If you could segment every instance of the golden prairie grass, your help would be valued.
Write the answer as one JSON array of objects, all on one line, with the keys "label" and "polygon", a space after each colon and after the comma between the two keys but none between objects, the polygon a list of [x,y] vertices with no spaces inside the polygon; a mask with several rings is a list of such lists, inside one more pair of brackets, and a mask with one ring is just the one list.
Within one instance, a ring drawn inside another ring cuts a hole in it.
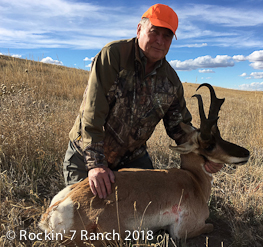
[{"label": "golden prairie grass", "polygon": [[[68,141],[68,133],[75,120],[88,79],[88,72],[81,70],[8,57],[0,56],[0,140],[1,212],[1,231],[0,246],[60,246],[56,241],[21,239],[8,240],[6,234],[12,230],[18,235],[20,230],[25,230],[29,233],[39,233],[40,231],[37,226],[40,216],[48,205],[50,200],[64,185],[62,174],[62,164]],[[213,239],[217,233],[217,239],[225,245],[207,244],[207,246],[215,247],[224,246],[263,246],[263,240],[263,144],[262,116],[263,104],[263,92],[249,92],[215,88],[218,97],[227,98],[220,111],[219,128],[223,138],[249,149],[251,153],[250,161],[242,167],[227,166],[214,176],[214,184],[210,202],[211,220],[216,226],[215,233],[208,238]],[[168,168],[179,164],[179,156],[170,152],[167,147],[174,142],[166,134],[161,122],[148,142],[149,152],[156,166]],[[185,96],[188,107],[193,117],[193,125],[199,127],[197,100],[191,97],[195,92],[198,85],[184,82]],[[203,97],[206,110],[210,100],[208,90],[201,88],[200,92]],[[192,246],[204,246],[202,238],[202,245],[198,245],[197,239]]]},{"label": "golden prairie grass", "polygon": [[[246,148],[250,151],[251,157],[248,163],[244,166],[236,167],[226,165],[220,172],[215,175],[210,204],[210,210],[215,217],[215,221],[222,220],[230,227],[231,237],[226,246],[263,246],[263,142],[263,125],[263,92],[248,92],[214,87],[218,98],[225,98],[225,102],[222,106],[219,116],[218,125],[223,139],[230,141]],[[178,164],[179,156],[166,149],[170,144],[175,145],[173,141],[167,137],[162,123],[160,123],[148,143],[150,153],[156,163],[163,167],[168,164],[168,168]],[[187,106],[193,117],[193,125],[198,127],[200,122],[197,99],[190,96],[200,93],[202,95],[206,112],[210,104],[210,97],[208,88],[201,88],[196,92],[198,85],[188,83],[184,83],[185,95]]]},{"label": "golden prairie grass", "polygon": [[[21,241],[17,239],[9,242],[4,233],[12,230],[18,233],[20,229],[25,229],[29,232],[39,232],[37,224],[40,215],[48,204],[48,200],[64,187],[61,164],[68,142],[68,133],[74,122],[88,79],[88,75],[86,71],[55,66],[29,61],[0,56],[0,158],[1,168],[0,172],[1,178],[1,233],[0,245],[13,246],[25,245],[32,246],[32,241]],[[47,241],[42,241],[43,246],[47,246]]]}]

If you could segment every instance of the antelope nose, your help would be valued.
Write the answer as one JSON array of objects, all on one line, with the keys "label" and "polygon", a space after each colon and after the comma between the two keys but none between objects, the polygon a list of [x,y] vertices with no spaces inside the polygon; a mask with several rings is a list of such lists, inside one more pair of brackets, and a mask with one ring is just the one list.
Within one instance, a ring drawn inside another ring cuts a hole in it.
[{"label": "antelope nose", "polygon": [[242,151],[242,156],[245,157],[251,156],[250,155],[250,154],[249,150],[248,150],[244,148],[243,153]]}]

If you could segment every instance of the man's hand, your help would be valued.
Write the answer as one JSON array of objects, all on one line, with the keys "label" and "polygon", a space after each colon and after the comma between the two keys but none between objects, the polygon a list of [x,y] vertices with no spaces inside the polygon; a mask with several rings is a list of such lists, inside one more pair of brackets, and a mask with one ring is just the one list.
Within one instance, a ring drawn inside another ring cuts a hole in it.
[{"label": "man's hand", "polygon": [[215,173],[221,170],[224,165],[225,164],[215,163],[211,161],[207,161],[204,166],[206,171],[209,173]]},{"label": "man's hand", "polygon": [[107,167],[103,166],[99,166],[101,167],[94,168],[90,170],[89,169],[88,175],[90,187],[92,192],[95,196],[98,195],[100,199],[104,198],[104,200],[107,196],[107,195],[111,194],[111,183],[115,183],[114,182],[115,177],[113,171]]}]

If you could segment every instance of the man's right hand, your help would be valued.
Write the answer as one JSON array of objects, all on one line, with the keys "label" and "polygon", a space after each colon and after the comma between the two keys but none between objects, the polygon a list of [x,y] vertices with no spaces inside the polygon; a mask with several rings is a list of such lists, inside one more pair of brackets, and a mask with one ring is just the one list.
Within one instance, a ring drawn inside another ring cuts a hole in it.
[{"label": "man's right hand", "polygon": [[92,192],[95,196],[98,195],[100,199],[104,198],[104,200],[107,196],[107,195],[111,194],[111,183],[114,183],[115,176],[112,170],[105,166],[102,166],[94,168],[90,170],[89,169],[88,175],[90,187]]}]

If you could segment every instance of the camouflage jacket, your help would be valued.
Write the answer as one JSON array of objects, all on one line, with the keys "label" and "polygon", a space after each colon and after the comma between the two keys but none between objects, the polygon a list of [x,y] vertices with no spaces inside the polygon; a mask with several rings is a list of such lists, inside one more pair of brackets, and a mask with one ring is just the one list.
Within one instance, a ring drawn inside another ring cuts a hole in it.
[{"label": "camouflage jacket", "polygon": [[180,136],[179,122],[191,123],[191,115],[186,107],[182,85],[176,73],[171,67],[165,58],[159,62],[157,67],[150,74],[145,75],[143,62],[146,58],[141,56],[137,38],[127,40],[117,41],[107,44],[94,59],[88,84],[83,97],[83,101],[80,108],[79,114],[69,135],[70,139],[80,153],[84,156],[87,166],[87,170],[102,165],[107,165],[111,168],[115,167],[127,152],[131,153],[144,146],[146,142],[150,137],[159,121],[163,119],[167,134],[176,141]]}]

